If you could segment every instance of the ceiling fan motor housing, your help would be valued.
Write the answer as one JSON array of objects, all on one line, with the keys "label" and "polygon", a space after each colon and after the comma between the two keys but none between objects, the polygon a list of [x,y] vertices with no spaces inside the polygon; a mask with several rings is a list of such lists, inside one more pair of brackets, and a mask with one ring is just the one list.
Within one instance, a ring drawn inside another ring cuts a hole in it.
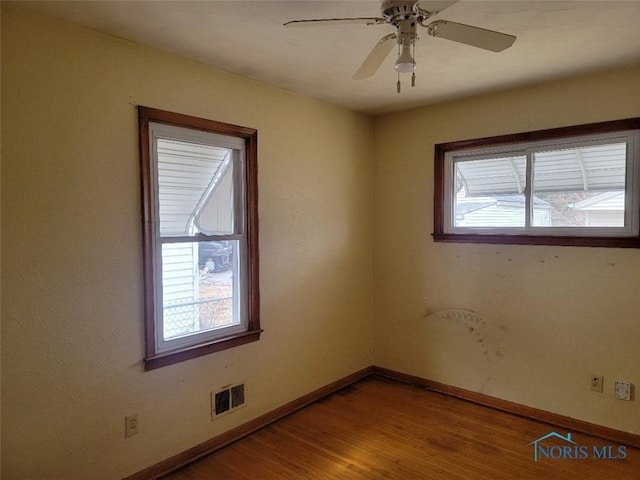
[{"label": "ceiling fan motor housing", "polygon": [[396,0],[383,0],[381,3],[381,12],[386,21],[398,27],[398,22],[404,20],[415,19],[419,16],[418,5],[418,1]]},{"label": "ceiling fan motor housing", "polygon": [[[396,27],[397,35],[397,42],[404,50],[414,45],[417,39],[416,24],[419,20],[422,20],[417,1],[395,0],[383,0],[381,3],[381,13],[385,20]],[[409,54],[407,49],[406,54]]]}]

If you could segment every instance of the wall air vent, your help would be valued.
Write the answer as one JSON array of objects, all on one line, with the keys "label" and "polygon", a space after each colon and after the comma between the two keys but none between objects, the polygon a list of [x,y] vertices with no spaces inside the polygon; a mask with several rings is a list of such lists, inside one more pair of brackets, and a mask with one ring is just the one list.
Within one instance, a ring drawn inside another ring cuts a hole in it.
[{"label": "wall air vent", "polygon": [[213,420],[233,411],[245,405],[246,405],[246,391],[245,382],[225,386],[219,390],[211,393],[211,415]]}]

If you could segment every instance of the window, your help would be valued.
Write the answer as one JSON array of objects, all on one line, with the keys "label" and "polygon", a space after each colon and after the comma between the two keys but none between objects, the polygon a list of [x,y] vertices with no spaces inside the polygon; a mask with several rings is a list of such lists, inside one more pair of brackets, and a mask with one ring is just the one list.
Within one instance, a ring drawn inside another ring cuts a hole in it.
[{"label": "window", "polygon": [[146,346],[145,369],[152,369],[257,340],[260,336],[259,315],[257,186],[257,134],[255,130],[139,106],[139,117],[143,212],[143,250],[145,293],[145,332]]},{"label": "window", "polygon": [[435,159],[434,240],[445,242],[498,243],[629,247],[640,248],[640,118],[435,145]]}]

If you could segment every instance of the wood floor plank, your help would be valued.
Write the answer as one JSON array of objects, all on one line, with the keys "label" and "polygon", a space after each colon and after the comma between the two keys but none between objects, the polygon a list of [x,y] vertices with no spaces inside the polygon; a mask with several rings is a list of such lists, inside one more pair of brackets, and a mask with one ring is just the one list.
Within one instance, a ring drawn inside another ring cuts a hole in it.
[{"label": "wood floor plank", "polygon": [[[313,404],[229,446],[167,476],[165,480],[261,480],[338,479],[342,480],[473,479],[594,479],[640,479],[640,450],[628,446],[625,459],[581,458],[543,458],[535,462],[531,442],[554,430],[565,436],[567,431],[547,424],[516,416],[459,399],[379,377],[370,377]],[[576,433],[571,438],[582,446],[602,448],[613,444],[608,441]],[[567,446],[561,439],[550,439],[544,444],[557,447],[556,452]]]}]

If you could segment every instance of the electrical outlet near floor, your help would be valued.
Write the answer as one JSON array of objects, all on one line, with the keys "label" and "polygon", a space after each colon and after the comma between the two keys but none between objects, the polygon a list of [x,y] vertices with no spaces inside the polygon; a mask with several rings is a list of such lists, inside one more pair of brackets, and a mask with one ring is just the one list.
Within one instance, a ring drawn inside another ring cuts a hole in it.
[{"label": "electrical outlet near floor", "polygon": [[603,391],[603,376],[595,375],[592,374],[590,377],[591,389],[592,391],[602,393]]},{"label": "electrical outlet near floor", "polygon": [[615,398],[623,400],[631,400],[632,394],[632,384],[628,382],[619,381],[615,381],[614,386]]},{"label": "electrical outlet near floor", "polygon": [[138,433],[138,429],[139,425],[138,420],[138,414],[133,415],[125,417],[125,437],[129,437]]}]

